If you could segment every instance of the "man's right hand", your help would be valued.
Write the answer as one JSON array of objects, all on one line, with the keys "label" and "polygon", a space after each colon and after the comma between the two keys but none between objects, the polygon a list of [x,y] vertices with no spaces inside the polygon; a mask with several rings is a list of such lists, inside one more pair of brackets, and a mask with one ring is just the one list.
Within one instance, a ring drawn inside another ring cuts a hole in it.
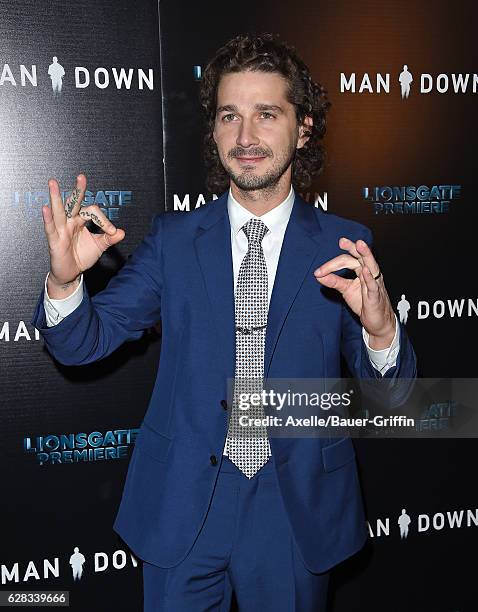
[{"label": "man's right hand", "polygon": [[[64,204],[61,197],[58,183],[54,178],[48,181],[51,207],[42,206],[42,213],[50,254],[50,273],[48,277],[48,295],[54,299],[62,299],[68,297],[75,289],[77,285],[76,280],[82,272],[92,267],[98,260],[106,249],[122,240],[125,235],[124,230],[115,227],[97,205],[82,206],[82,201],[86,190],[87,180],[85,174],[80,174],[77,178],[75,188]],[[93,234],[87,229],[86,224],[90,220],[104,231],[99,234]]]}]

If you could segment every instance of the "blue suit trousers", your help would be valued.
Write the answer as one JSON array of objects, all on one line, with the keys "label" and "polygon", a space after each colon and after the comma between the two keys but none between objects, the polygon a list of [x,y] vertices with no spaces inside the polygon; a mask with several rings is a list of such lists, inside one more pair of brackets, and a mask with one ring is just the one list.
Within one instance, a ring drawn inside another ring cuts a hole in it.
[{"label": "blue suit trousers", "polygon": [[312,573],[304,565],[293,538],[278,486],[272,457],[250,480],[226,457],[222,456],[215,488],[205,521],[191,550],[185,559],[176,566],[167,569],[143,562],[144,612],[229,612],[233,589],[241,612],[325,612],[329,572]]}]

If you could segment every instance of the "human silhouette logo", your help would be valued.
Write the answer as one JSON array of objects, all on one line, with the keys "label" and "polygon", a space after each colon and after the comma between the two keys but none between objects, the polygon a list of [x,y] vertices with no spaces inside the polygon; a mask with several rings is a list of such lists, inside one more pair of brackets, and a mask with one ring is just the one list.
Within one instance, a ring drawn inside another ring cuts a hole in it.
[{"label": "human silhouette logo", "polygon": [[83,570],[83,565],[85,562],[85,558],[83,554],[79,552],[79,548],[75,546],[74,552],[71,556],[69,562],[72,568],[73,578],[75,580],[80,580],[82,576]]},{"label": "human silhouette logo", "polygon": [[401,87],[401,95],[402,99],[408,98],[410,93],[410,86],[413,81],[413,77],[411,73],[408,69],[408,65],[404,65],[402,71],[399,76],[399,80]]},{"label": "human silhouette logo", "polygon": [[409,526],[411,522],[411,520],[410,516],[406,513],[406,509],[402,509],[402,511],[399,517],[397,522],[399,526],[401,539],[403,539],[407,538],[409,531]]},{"label": "human silhouette logo", "polygon": [[62,86],[62,80],[65,74],[65,71],[62,65],[58,61],[58,57],[54,56],[50,65],[48,69],[48,73],[51,79],[52,87],[54,96],[58,96],[61,94]]},{"label": "human silhouette logo", "polygon": [[400,300],[397,305],[397,308],[399,315],[400,322],[405,324],[407,323],[409,311],[411,307],[410,303],[406,299],[405,294],[402,294]]}]

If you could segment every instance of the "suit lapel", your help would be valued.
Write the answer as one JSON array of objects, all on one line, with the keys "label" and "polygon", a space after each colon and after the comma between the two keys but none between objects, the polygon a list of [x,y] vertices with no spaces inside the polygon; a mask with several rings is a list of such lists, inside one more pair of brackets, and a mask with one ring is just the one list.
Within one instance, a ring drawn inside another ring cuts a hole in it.
[{"label": "suit lapel", "polygon": [[267,378],[272,357],[278,338],[286,317],[299,290],[308,272],[312,273],[311,266],[322,247],[320,236],[321,231],[317,217],[312,204],[307,203],[296,195],[290,218],[284,236],[269,307],[265,345],[264,368],[265,377]]},{"label": "suit lapel", "polygon": [[231,232],[227,207],[227,192],[217,200],[209,204],[210,210],[201,222],[195,241],[195,248],[199,264],[204,280],[212,314],[218,331],[218,351],[222,350],[227,378],[233,378],[235,365],[235,320],[233,274],[231,246]]}]

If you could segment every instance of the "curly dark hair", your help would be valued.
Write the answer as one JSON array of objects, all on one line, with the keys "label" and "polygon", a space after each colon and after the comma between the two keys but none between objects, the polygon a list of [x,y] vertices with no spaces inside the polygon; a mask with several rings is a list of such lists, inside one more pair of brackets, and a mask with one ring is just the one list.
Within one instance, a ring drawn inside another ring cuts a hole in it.
[{"label": "curly dark hair", "polygon": [[295,106],[298,125],[302,125],[306,116],[312,117],[313,127],[306,126],[304,135],[310,136],[304,147],[296,150],[292,168],[292,182],[295,188],[302,189],[309,187],[313,176],[322,172],[325,160],[325,152],[321,142],[326,130],[326,114],[330,106],[325,89],[319,84],[312,80],[308,67],[298,56],[294,48],[288,45],[272,34],[263,34],[258,36],[241,35],[234,38],[221,48],[217,52],[204,71],[200,87],[200,101],[206,120],[206,132],[204,140],[204,159],[207,170],[207,186],[211,193],[221,193],[226,190],[229,184],[229,178],[221,163],[213,136],[216,112],[218,84],[223,75],[230,73],[249,71],[276,72],[283,76],[288,84],[287,98],[289,102]]}]

